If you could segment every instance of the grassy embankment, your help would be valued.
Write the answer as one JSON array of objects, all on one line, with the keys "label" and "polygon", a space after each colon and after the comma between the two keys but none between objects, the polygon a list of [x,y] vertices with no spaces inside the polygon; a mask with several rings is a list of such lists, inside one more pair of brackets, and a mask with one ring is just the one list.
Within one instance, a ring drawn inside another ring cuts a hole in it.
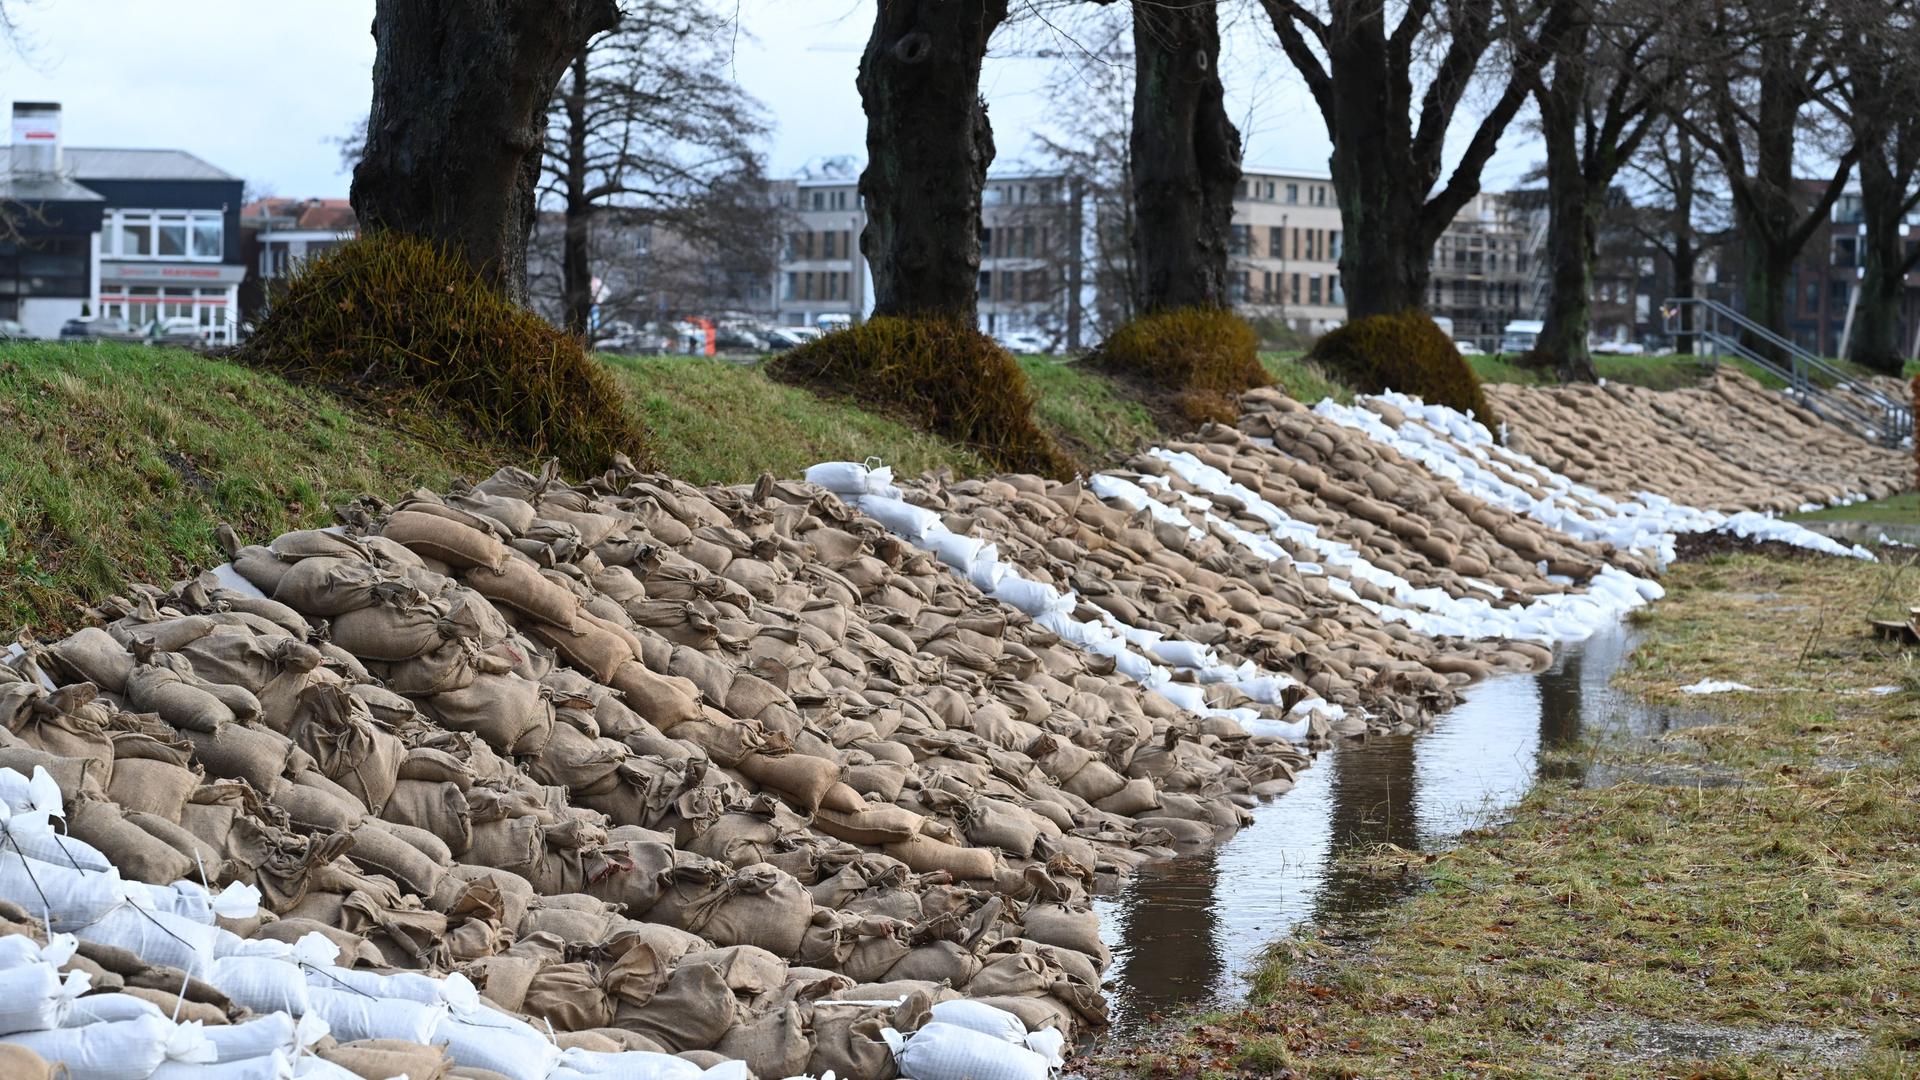
[{"label": "grassy embankment", "polygon": [[1920,492],[1909,491],[1888,498],[1844,506],[1828,507],[1820,510],[1792,516],[1795,521],[1842,521],[1909,525],[1920,524]]},{"label": "grassy embankment", "polygon": [[[1154,1052],[1109,1064],[1111,1073],[1328,1077],[1906,1077],[1920,1074],[1920,723],[1920,654],[1866,634],[1868,613],[1887,617],[1920,600],[1920,566],[1819,558],[1781,560],[1745,555],[1674,568],[1668,598],[1638,618],[1646,635],[1621,683],[1652,700],[1704,712],[1703,722],[1648,739],[1600,738],[1553,772],[1609,777],[1592,785],[1545,781],[1501,825],[1469,835],[1457,849],[1431,858],[1387,851],[1361,857],[1379,871],[1422,876],[1424,888],[1365,927],[1311,926],[1275,947],[1256,973],[1254,1002],[1243,1011],[1200,1017]],[[1704,678],[1740,681],[1761,691],[1689,698],[1676,689]]]},{"label": "grassy embankment", "polygon": [[[1593,359],[1597,375],[1609,381],[1664,390],[1681,388],[1699,383],[1708,369],[1699,358],[1687,355],[1663,354],[1643,356],[1595,355]],[[1555,381],[1551,373],[1524,367],[1498,355],[1469,356],[1469,362],[1483,382],[1528,385],[1552,385]],[[1777,389],[1786,385],[1775,376],[1744,360],[1729,358],[1724,361],[1768,387]],[[1844,371],[1862,375],[1869,374],[1865,369],[1844,360],[1831,359],[1827,362]],[[1910,361],[1906,366],[1905,379],[1920,375],[1920,361]]]}]

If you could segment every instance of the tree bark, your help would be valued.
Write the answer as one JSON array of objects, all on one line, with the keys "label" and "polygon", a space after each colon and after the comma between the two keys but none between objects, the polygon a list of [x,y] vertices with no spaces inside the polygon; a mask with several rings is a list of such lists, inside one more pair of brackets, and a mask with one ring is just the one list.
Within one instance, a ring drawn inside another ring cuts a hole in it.
[{"label": "tree bark", "polygon": [[[1680,300],[1690,300],[1697,295],[1697,274],[1698,252],[1689,233],[1676,233],[1670,258],[1673,280],[1673,297]],[[1675,352],[1682,355],[1693,355],[1696,347],[1695,310],[1692,305],[1683,303],[1678,307],[1677,316],[1679,325],[1675,335]]]},{"label": "tree bark", "polygon": [[1241,135],[1228,118],[1218,66],[1220,41],[1215,0],[1154,0],[1133,4],[1136,75],[1131,146],[1135,211],[1136,311],[1144,312],[1181,307],[1225,308],[1229,305],[1228,264],[1234,193],[1240,178]]},{"label": "tree bark", "polygon": [[[1560,382],[1596,381],[1588,343],[1591,326],[1592,266],[1600,207],[1582,161],[1580,135],[1587,91],[1584,49],[1569,49],[1556,65],[1552,82],[1537,93],[1547,154],[1548,254],[1551,273],[1547,312],[1532,358],[1537,365],[1553,367]],[[1575,33],[1576,43],[1584,37]]]},{"label": "tree bark", "polygon": [[1008,0],[879,0],[873,30],[861,61],[857,82],[867,119],[868,163],[858,183],[869,217],[859,243],[874,279],[875,315],[949,318],[972,325],[977,318],[981,193],[995,149],[986,108],[979,95],[980,69],[990,34],[1007,16]]},{"label": "tree bark", "polygon": [[594,301],[589,256],[591,221],[594,208],[587,192],[588,174],[587,151],[587,102],[589,91],[589,55],[583,48],[570,63],[566,90],[562,96],[567,160],[563,179],[564,207],[562,250],[562,301],[568,332],[585,337],[589,332]]},{"label": "tree bark", "polygon": [[354,172],[351,201],[363,229],[391,229],[445,244],[509,297],[523,303],[526,295],[526,245],[533,221],[548,105],[560,74],[594,34],[614,27],[620,14],[614,0],[377,0],[373,24],[376,52],[366,149]]},{"label": "tree bark", "polygon": [[1899,325],[1907,278],[1914,265],[1901,234],[1910,196],[1906,189],[1908,180],[1895,174],[1882,152],[1868,151],[1860,160],[1861,200],[1865,226],[1863,270],[1850,347],[1851,359],[1875,371],[1899,377],[1905,365]]}]

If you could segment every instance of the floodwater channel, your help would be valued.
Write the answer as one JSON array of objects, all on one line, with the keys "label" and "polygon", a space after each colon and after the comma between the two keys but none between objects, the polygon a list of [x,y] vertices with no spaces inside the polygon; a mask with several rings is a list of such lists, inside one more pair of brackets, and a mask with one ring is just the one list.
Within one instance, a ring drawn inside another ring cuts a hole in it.
[{"label": "floodwater channel", "polygon": [[1442,849],[1467,830],[1496,823],[1541,776],[1563,776],[1580,766],[1555,753],[1601,732],[1652,737],[1686,720],[1615,691],[1609,681],[1631,654],[1638,635],[1621,625],[1561,650],[1545,673],[1499,677],[1470,689],[1461,703],[1420,734],[1341,741],[1298,775],[1296,788],[1254,810],[1255,822],[1212,851],[1144,866],[1116,895],[1096,900],[1105,941],[1114,953],[1105,984],[1113,1022],[1107,1038],[1126,1040],[1160,1015],[1239,1000],[1263,949],[1306,920],[1363,916],[1397,900],[1413,885],[1336,865],[1342,854],[1390,843],[1411,851]]}]

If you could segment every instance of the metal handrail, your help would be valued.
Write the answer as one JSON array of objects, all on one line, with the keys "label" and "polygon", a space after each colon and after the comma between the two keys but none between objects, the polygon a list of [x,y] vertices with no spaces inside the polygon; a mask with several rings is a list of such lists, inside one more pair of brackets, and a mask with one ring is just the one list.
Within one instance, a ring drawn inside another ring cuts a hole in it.
[{"label": "metal handrail", "polygon": [[[1695,307],[1705,316],[1704,325],[1689,330],[1710,344],[1718,355],[1724,353],[1746,360],[1788,382],[1789,395],[1799,404],[1825,419],[1849,421],[1869,437],[1895,446],[1914,429],[1911,407],[1868,387],[1856,385],[1854,377],[1722,303],[1703,297],[1672,298],[1662,305],[1669,332],[1675,332],[1674,321],[1682,308]],[[1738,339],[1740,332],[1782,351],[1792,362],[1787,366]],[[1853,401],[1839,396],[1838,386],[1844,383]],[[1722,331],[1722,322],[1734,328],[1735,334]]]}]

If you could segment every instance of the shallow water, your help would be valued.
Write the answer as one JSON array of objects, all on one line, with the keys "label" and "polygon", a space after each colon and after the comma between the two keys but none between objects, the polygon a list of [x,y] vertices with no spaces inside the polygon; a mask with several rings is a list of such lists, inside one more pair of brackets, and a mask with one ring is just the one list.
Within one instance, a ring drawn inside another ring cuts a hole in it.
[{"label": "shallow water", "polygon": [[1471,689],[1463,702],[1420,735],[1372,737],[1338,744],[1300,774],[1295,789],[1254,811],[1255,821],[1216,850],[1145,867],[1116,896],[1096,901],[1104,939],[1115,954],[1106,983],[1115,1036],[1124,1037],[1159,1013],[1239,999],[1261,951],[1305,919],[1366,914],[1405,894],[1410,884],[1331,866],[1342,852],[1387,843],[1415,851],[1445,847],[1466,829],[1494,824],[1541,775],[1563,776],[1580,766],[1565,756],[1543,755],[1604,731],[1653,736],[1686,722],[1688,717],[1638,703],[1610,687],[1610,680],[1632,651],[1636,635],[1622,626],[1560,651],[1552,668],[1538,675],[1499,677]]}]

